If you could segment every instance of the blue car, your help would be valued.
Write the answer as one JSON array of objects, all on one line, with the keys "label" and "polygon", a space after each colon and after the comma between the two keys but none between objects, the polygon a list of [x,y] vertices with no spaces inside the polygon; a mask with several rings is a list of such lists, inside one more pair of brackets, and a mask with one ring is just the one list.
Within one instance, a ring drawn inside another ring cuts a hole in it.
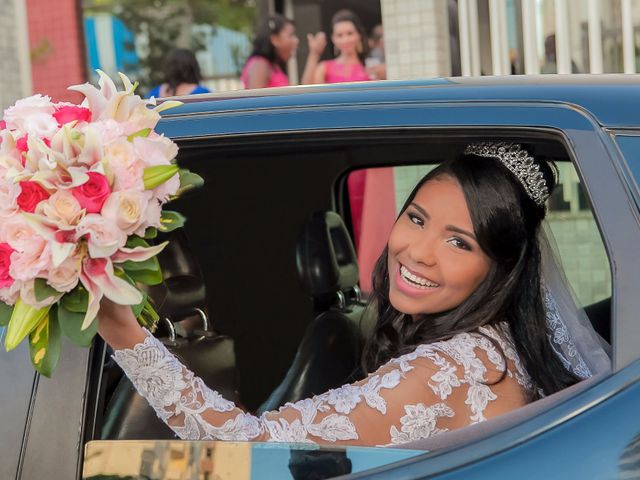
[{"label": "blue car", "polygon": [[549,201],[548,219],[570,284],[597,332],[612,346],[612,373],[591,378],[505,415],[399,448],[380,447],[323,448],[303,445],[179,441],[157,418],[110,357],[112,353],[98,337],[88,350],[66,344],[52,380],[34,374],[26,351],[0,352],[0,479],[331,478],[342,475],[372,479],[640,478],[640,181],[640,75],[553,75],[536,77],[482,77],[299,87],[189,96],[182,107],[166,112],[157,128],[180,145],[179,163],[204,177],[206,185],[183,196],[171,206],[189,218],[183,230],[171,233],[171,247],[161,255],[164,283],[149,290],[162,316],[156,335],[210,386],[252,412],[260,413],[357,379],[360,353],[374,320],[365,307],[372,261],[383,245],[397,210],[415,182],[430,169],[474,141],[513,140],[557,163],[561,184]]}]

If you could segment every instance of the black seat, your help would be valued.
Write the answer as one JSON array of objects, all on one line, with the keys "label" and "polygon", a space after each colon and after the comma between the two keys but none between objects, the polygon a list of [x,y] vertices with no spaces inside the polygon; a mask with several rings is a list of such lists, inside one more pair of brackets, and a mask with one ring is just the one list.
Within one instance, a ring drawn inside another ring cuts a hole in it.
[{"label": "black seat", "polygon": [[313,318],[302,339],[292,364],[281,383],[258,409],[259,413],[276,409],[286,403],[300,400],[356,380],[362,376],[359,366],[363,345],[371,326],[363,314],[365,305],[361,302],[358,286],[358,268],[356,254],[350,237],[339,215],[334,212],[321,212],[313,215],[306,225],[297,245],[296,257],[298,273],[304,288],[313,298],[314,310]]},{"label": "black seat", "polygon": [[[190,252],[186,236],[180,229],[171,233],[169,244],[158,257],[163,270],[163,284],[148,288],[148,294],[153,299],[161,320],[155,334],[181,361],[210,387],[221,393],[225,398],[236,401],[237,378],[233,340],[227,336],[218,334],[211,328],[206,313],[206,294],[203,280],[197,263]],[[136,392],[132,384],[111,358],[105,367],[105,378],[111,378],[112,388],[105,382],[103,393],[108,400],[103,418],[101,439],[173,439],[175,435],[156,415],[145,399]]]}]

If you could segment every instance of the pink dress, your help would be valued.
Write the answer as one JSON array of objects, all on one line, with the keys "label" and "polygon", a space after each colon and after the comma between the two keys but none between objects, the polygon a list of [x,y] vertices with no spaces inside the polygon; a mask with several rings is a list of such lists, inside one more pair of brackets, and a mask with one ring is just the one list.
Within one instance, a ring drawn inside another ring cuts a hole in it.
[{"label": "pink dress", "polygon": [[361,81],[366,81],[371,80],[363,65],[359,63],[349,65],[340,63],[335,60],[325,61],[325,83],[337,83]]},{"label": "pink dress", "polygon": [[[271,74],[267,87],[278,87],[289,86],[289,80],[287,76],[277,64],[270,64]],[[241,74],[241,80],[245,88],[248,88],[249,83],[248,72],[252,65],[256,62],[262,62],[269,63],[268,60],[260,56],[252,56],[246,62]]]}]

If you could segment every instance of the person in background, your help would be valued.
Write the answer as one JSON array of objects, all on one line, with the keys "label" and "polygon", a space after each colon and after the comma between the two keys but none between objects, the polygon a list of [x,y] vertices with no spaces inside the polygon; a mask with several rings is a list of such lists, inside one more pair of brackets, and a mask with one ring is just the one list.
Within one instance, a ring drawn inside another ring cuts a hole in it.
[{"label": "person in background", "polygon": [[344,9],[335,13],[331,21],[331,39],[338,54],[335,59],[324,61],[319,61],[322,51],[310,53],[302,80],[302,84],[336,83],[371,80],[364,66],[364,60],[366,56],[366,33],[360,20],[352,11]]},{"label": "person in background", "polygon": [[[241,81],[246,89],[289,86],[290,82],[287,73],[287,62],[294,54],[298,46],[299,42],[293,21],[279,14],[273,14],[268,17],[259,28],[253,42],[253,49],[243,68],[241,75]],[[326,36],[321,32],[315,35],[308,35],[307,39],[309,43],[310,57],[319,49],[321,53],[326,46]],[[318,62],[315,60],[314,65]]]},{"label": "person in background", "polygon": [[212,92],[207,88],[200,85],[202,78],[198,62],[194,54],[191,50],[181,48],[177,48],[169,52],[165,59],[163,69],[165,82],[160,85],[155,87],[149,92],[148,97],[154,97],[158,98],[163,97],[205,93]]},{"label": "person in background", "polygon": [[369,54],[365,60],[365,67],[371,79],[382,80],[386,79],[386,69],[384,45],[384,36],[383,27],[381,24],[377,24],[371,31],[368,41],[369,49]]}]

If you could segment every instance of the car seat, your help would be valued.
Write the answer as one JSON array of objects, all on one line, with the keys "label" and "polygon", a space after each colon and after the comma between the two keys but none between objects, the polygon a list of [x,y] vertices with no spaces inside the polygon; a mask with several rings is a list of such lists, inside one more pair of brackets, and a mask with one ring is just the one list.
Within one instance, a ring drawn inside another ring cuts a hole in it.
[{"label": "car seat", "polygon": [[296,262],[299,277],[304,289],[313,299],[313,319],[304,334],[293,361],[284,378],[264,403],[258,408],[258,413],[276,409],[288,402],[298,401],[354,381],[361,377],[360,360],[365,340],[373,325],[364,314],[365,309],[358,287],[359,274],[356,254],[349,234],[340,216],[334,212],[326,211],[313,214],[305,226],[296,246]]},{"label": "car seat", "polygon": [[[214,331],[206,314],[206,294],[203,280],[197,261],[190,253],[186,235],[180,230],[175,230],[167,239],[171,241],[158,257],[163,271],[163,282],[148,289],[148,294],[153,300],[161,319],[155,334],[181,361],[210,387],[221,393],[225,398],[236,401],[237,379],[233,339]],[[132,384],[110,357],[105,367],[103,394],[108,400],[102,423],[102,439],[174,439],[175,435],[156,415],[145,399],[136,392]]]}]

